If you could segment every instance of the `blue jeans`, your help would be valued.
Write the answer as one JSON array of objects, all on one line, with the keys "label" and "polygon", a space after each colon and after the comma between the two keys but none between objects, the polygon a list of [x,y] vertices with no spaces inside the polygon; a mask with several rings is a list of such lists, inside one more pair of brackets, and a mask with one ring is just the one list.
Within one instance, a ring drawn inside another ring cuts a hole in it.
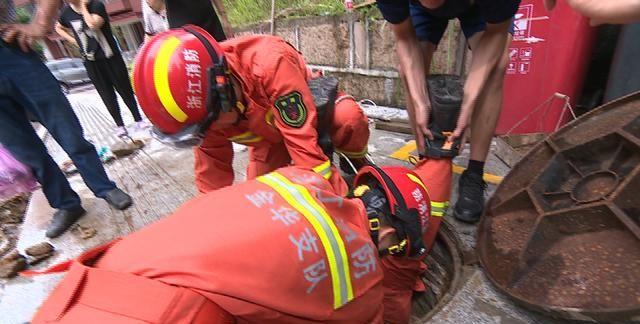
[{"label": "blue jeans", "polygon": [[14,156],[18,160],[29,166],[40,184],[50,205],[57,209],[71,209],[82,205],[79,196],[72,189],[69,183],[57,164],[48,153],[44,144],[38,136],[28,120],[26,112],[29,112],[38,119],[71,158],[86,184],[97,197],[104,198],[108,192],[117,187],[108,177],[93,145],[85,139],[82,128],[67,99],[61,91],[58,82],[36,54],[23,52],[0,41],[0,141]]}]

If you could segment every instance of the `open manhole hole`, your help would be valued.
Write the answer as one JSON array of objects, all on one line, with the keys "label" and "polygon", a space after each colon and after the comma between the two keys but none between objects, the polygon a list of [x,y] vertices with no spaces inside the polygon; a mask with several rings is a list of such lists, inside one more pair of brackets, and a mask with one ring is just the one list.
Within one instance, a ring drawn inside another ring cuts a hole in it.
[{"label": "open manhole hole", "polygon": [[450,226],[446,222],[442,222],[437,236],[432,249],[424,260],[427,266],[427,270],[422,279],[426,287],[425,293],[416,293],[413,298],[412,313],[411,323],[424,323],[434,316],[449,301],[453,295],[451,292],[457,287],[461,277],[462,267],[462,260],[458,241]]}]

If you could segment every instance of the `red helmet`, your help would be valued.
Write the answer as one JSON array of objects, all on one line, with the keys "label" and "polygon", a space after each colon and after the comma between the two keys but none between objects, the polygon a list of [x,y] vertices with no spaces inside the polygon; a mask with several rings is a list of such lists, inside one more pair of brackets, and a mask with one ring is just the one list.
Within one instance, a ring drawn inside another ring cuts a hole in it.
[{"label": "red helmet", "polygon": [[[387,252],[393,255],[398,255],[402,254],[410,256],[422,255],[426,250],[422,240],[422,236],[429,222],[430,212],[430,199],[426,187],[420,178],[412,171],[404,167],[392,166],[382,168],[372,165],[361,168],[354,181],[354,186],[378,184],[383,191],[388,201],[390,212],[389,221],[396,231],[400,243],[389,248]],[[377,231],[375,222],[372,222],[371,230]],[[378,238],[376,233],[374,239]]]},{"label": "red helmet", "polygon": [[157,35],[145,43],[136,58],[133,76],[134,89],[142,109],[161,134],[178,134],[187,128],[198,131],[201,135],[217,117],[220,112],[231,110],[231,105],[235,105],[235,95],[231,86],[228,69],[220,45],[206,31],[196,26],[187,25],[181,28],[169,30]]}]

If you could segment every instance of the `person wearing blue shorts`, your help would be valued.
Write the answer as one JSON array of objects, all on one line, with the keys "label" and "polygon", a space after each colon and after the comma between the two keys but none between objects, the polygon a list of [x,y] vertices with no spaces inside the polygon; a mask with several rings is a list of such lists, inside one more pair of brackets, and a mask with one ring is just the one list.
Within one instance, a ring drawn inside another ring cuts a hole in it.
[{"label": "person wearing blue shorts", "polygon": [[377,5],[383,16],[391,25],[396,41],[396,51],[405,88],[407,107],[419,152],[425,152],[425,138],[434,139],[428,127],[431,104],[428,95],[425,74],[428,74],[433,54],[447,27],[449,20],[458,19],[464,34],[473,53],[471,65],[464,87],[464,97],[456,128],[448,140],[461,140],[463,144],[470,132],[471,153],[468,167],[460,178],[458,190],[459,195],[453,212],[457,219],[467,222],[478,222],[484,207],[484,192],[487,184],[483,181],[484,165],[490,146],[502,105],[502,93],[505,70],[508,63],[508,46],[511,40],[512,19],[520,4],[519,0],[378,0]]}]

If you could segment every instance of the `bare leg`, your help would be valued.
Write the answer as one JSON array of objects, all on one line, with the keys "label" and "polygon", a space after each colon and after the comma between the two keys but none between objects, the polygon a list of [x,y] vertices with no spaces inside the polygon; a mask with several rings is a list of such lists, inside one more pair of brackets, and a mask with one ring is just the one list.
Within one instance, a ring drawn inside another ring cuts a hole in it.
[{"label": "bare leg", "polygon": [[[506,66],[508,62],[508,45],[511,37],[510,35],[499,62],[488,74],[485,84],[465,84],[465,88],[475,88],[479,90],[470,122],[471,144],[471,152],[470,159],[467,169],[460,177],[458,191],[459,195],[454,210],[454,216],[459,220],[467,222],[475,222],[480,219],[484,206],[484,195],[486,184],[483,179],[484,162],[487,156],[501,109],[504,77]],[[477,49],[482,35],[478,33],[468,40],[472,50]],[[476,66],[472,68],[480,68]]]},{"label": "bare leg", "polygon": [[[424,57],[424,63],[425,71],[424,69],[425,79],[429,72],[432,58],[434,53],[436,49],[436,45],[429,42],[420,42],[420,46],[422,50]],[[405,95],[408,114],[411,121],[411,125],[416,125],[414,119],[415,117],[413,113],[415,111],[413,103],[410,96]],[[404,92],[408,94],[408,89],[405,76],[402,73],[402,69],[398,68],[401,74],[401,79],[403,87]],[[411,129],[414,135],[421,133],[415,130],[417,129]],[[424,139],[416,137],[416,142],[424,141]],[[423,144],[418,143],[418,147],[424,146],[424,142]],[[427,100],[431,100],[428,97],[428,92],[427,95]],[[423,151],[418,153],[423,154]]]},{"label": "bare leg", "polygon": [[[503,87],[505,71],[508,60],[508,47],[506,47],[502,56],[500,64],[497,69],[492,72],[478,99],[471,121],[471,137],[470,141],[471,147],[471,160],[482,161],[486,160],[497,122],[501,111],[503,95]],[[468,40],[472,50],[476,47],[482,33],[478,33]],[[509,35],[509,42],[511,41],[511,35]]]}]

